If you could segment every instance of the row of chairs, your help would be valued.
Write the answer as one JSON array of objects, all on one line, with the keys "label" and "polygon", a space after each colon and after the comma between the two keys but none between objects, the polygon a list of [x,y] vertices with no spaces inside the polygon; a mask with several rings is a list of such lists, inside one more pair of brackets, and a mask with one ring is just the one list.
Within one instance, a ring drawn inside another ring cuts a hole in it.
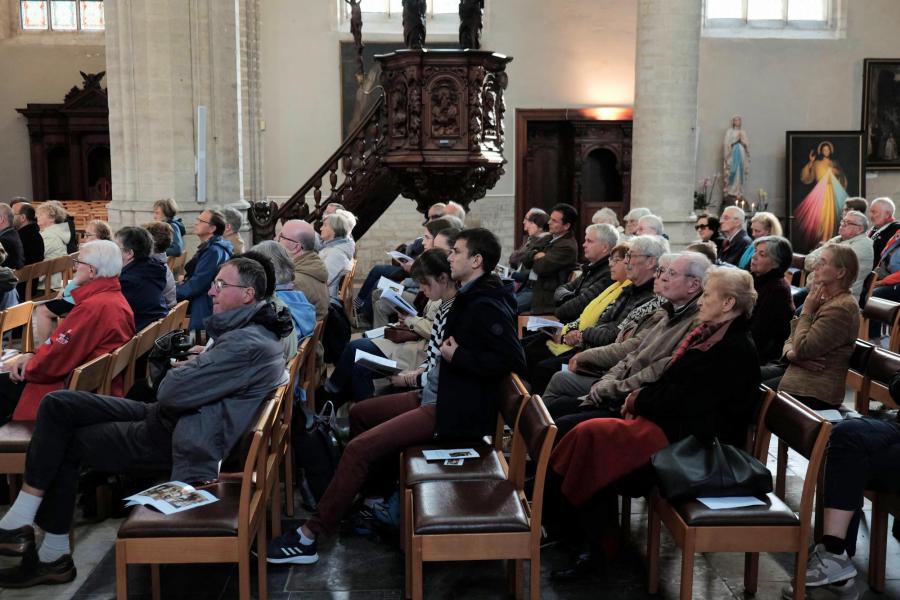
[{"label": "row of chairs", "polygon": [[[52,284],[54,275],[60,275],[60,287],[65,286],[72,277],[73,269],[73,260],[78,258],[78,251],[68,255],[45,260],[25,266],[14,271],[18,281],[24,284],[24,291],[19,301],[36,301],[49,300],[55,297],[57,291]],[[39,281],[43,281],[43,289],[39,290],[35,287]]]}]

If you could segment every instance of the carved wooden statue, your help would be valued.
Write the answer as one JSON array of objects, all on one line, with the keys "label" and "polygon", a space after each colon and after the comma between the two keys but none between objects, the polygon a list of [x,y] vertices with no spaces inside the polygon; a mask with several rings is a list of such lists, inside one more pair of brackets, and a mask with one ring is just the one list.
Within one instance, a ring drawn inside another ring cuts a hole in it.
[{"label": "carved wooden statue", "polygon": [[362,15],[360,5],[361,0],[344,0],[351,8],[350,31],[353,37],[357,55],[357,71],[356,76],[358,84],[361,85],[365,76],[363,58],[362,27]]},{"label": "carved wooden statue", "polygon": [[403,18],[404,42],[407,48],[412,49],[420,49],[424,46],[426,35],[427,0],[403,0]]},{"label": "carved wooden statue", "polygon": [[481,35],[483,27],[483,18],[484,0],[460,0],[459,7],[460,26],[459,29],[459,43],[461,48],[466,49],[480,49],[481,45]]}]

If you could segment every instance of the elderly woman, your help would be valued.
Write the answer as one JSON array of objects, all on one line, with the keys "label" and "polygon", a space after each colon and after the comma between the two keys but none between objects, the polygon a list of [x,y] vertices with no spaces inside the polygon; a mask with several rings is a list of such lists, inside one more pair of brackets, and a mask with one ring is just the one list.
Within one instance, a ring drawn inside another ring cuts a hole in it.
[{"label": "elderly woman", "polygon": [[153,240],[148,231],[140,227],[125,227],[116,232],[115,242],[121,250],[123,265],[119,279],[122,292],[132,309],[135,323],[135,329],[139,331],[168,313],[168,308],[164,293],[166,285],[166,264],[153,257]]},{"label": "elderly woman", "polygon": [[[769,212],[758,212],[751,218],[750,231],[752,239],[756,239],[767,236],[782,236],[782,228],[780,223],[776,216]],[[748,268],[751,259],[755,251],[755,244],[751,243],[739,260],[737,267],[744,269]]]},{"label": "elderly woman", "polygon": [[721,248],[724,238],[720,231],[720,222],[717,216],[705,214],[697,215],[696,223],[694,227],[698,236],[698,241],[703,242],[710,242],[714,243],[716,247],[717,255],[721,253]]},{"label": "elderly woman", "polygon": [[40,205],[36,208],[37,221],[44,244],[44,260],[68,255],[67,246],[71,239],[71,234],[67,220],[67,214],[64,208],[56,203],[47,202]]},{"label": "elderly woman", "polygon": [[324,217],[320,234],[323,244],[319,256],[325,264],[328,274],[328,284],[330,296],[334,299],[338,299],[341,280],[341,276],[349,271],[355,252],[355,243],[350,235],[357,222],[356,217],[348,211],[339,209]]},{"label": "elderly woman", "polygon": [[[75,368],[96,357],[116,349],[131,339],[135,332],[132,310],[122,293],[119,278],[122,267],[122,252],[113,241],[102,240],[87,243],[82,246],[77,260],[73,260],[75,268],[73,278],[78,283],[72,294],[76,302],[65,320],[35,352],[22,354],[4,365],[9,371],[8,377],[0,378],[0,412],[6,420],[12,411],[14,420],[35,420],[39,403],[47,393],[64,388],[66,380]],[[116,379],[112,388],[112,396],[124,396],[121,379]]]},{"label": "elderly woman", "polygon": [[159,222],[167,223],[171,227],[173,234],[173,241],[166,251],[166,256],[180,256],[184,250],[184,243],[183,238],[186,233],[186,228],[180,217],[177,217],[178,206],[173,199],[169,198],[155,201],[153,205],[154,219]]},{"label": "elderly woman", "polygon": [[90,221],[86,224],[83,236],[84,242],[99,240],[112,240],[112,231],[109,224],[105,221],[98,219]]},{"label": "elderly woman", "polygon": [[294,323],[295,338],[299,340],[312,334],[316,324],[315,306],[310,303],[303,292],[295,289],[293,284],[294,272],[293,262],[284,247],[273,240],[266,240],[252,247],[251,251],[262,255],[271,261],[274,272],[275,284],[273,300],[278,307],[285,306],[289,309]]},{"label": "elderly woman", "polygon": [[[669,444],[691,435],[707,438],[715,436],[726,444],[744,445],[760,378],[758,361],[748,326],[756,297],[750,273],[731,268],[714,267],[707,272],[699,304],[699,324],[691,330],[676,349],[659,379],[631,393],[622,408],[624,419],[602,418],[585,421],[564,436],[551,456],[551,465],[566,500],[575,507],[583,507],[591,499],[593,507],[603,510],[602,527],[615,522],[615,495],[605,488],[623,477],[648,465],[652,455]],[[585,540],[600,539],[600,534],[589,527],[580,527]],[[579,560],[582,564],[591,560],[583,556]]]},{"label": "elderly woman", "polygon": [[625,230],[620,224],[617,214],[607,206],[596,211],[592,217],[592,224],[608,224],[614,227],[617,232],[621,233]]},{"label": "elderly woman", "polygon": [[794,306],[790,286],[785,279],[785,273],[791,264],[793,252],[789,240],[779,236],[765,236],[755,239],[753,244],[755,251],[750,262],[750,269],[758,297],[750,325],[751,333],[755,343],[761,364],[777,360],[781,355],[784,342],[790,333],[790,323],[793,317]]},{"label": "elderly woman", "polygon": [[633,208],[624,216],[624,232],[627,237],[638,235],[637,231],[640,219],[644,216],[652,214],[649,209],[641,207]]},{"label": "elderly woman", "polygon": [[789,393],[812,408],[818,410],[833,408],[843,403],[846,374],[859,328],[859,304],[849,289],[856,278],[859,266],[856,254],[848,245],[829,244],[824,247],[814,267],[816,276],[799,316],[791,322],[791,333],[783,348],[783,356],[788,364],[779,382],[777,377],[767,382],[772,387]]}]

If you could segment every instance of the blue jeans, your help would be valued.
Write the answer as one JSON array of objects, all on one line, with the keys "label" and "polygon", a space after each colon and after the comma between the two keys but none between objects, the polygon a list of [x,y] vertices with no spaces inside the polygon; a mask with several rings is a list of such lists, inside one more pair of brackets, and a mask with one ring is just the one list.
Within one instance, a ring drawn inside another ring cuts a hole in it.
[{"label": "blue jeans", "polygon": [[332,395],[338,407],[350,400],[357,402],[370,398],[374,396],[374,379],[381,377],[374,372],[364,367],[358,366],[354,362],[357,349],[382,357],[385,356],[372,341],[366,338],[362,338],[352,341],[346,346],[335,365],[335,369],[325,385],[326,391]]},{"label": "blue jeans", "polygon": [[370,271],[365,280],[357,296],[356,302],[357,306],[357,314],[361,315],[371,323],[373,319],[373,314],[372,293],[381,277],[383,276],[389,279],[393,279],[404,273],[403,269],[397,266],[390,264],[380,264],[374,266]]}]

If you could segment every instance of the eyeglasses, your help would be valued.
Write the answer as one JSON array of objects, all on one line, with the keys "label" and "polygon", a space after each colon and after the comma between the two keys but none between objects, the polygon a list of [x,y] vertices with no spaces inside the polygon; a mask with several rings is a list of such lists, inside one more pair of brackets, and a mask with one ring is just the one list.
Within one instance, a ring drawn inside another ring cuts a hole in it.
[{"label": "eyeglasses", "polygon": [[231,287],[236,288],[242,288],[247,289],[251,287],[251,286],[240,285],[232,284],[226,282],[220,279],[215,279],[212,284],[215,289],[220,292],[225,288]]},{"label": "eyeglasses", "polygon": [[624,260],[629,262],[635,258],[644,257],[649,257],[654,255],[637,254],[633,254],[632,252],[627,252],[624,256]]},{"label": "eyeglasses", "polygon": [[72,261],[76,269],[79,265],[83,265],[87,266],[92,269],[93,269],[97,268],[95,267],[89,263],[82,261],[73,258]]},{"label": "eyeglasses", "polygon": [[682,276],[686,277],[699,278],[694,275],[689,274],[685,273],[679,273],[673,269],[669,268],[667,269],[657,269],[658,276],[665,274],[669,279],[673,279]]},{"label": "eyeglasses", "polygon": [[616,264],[623,261],[625,259],[621,257],[610,257],[609,260],[609,264],[611,265]]},{"label": "eyeglasses", "polygon": [[210,221],[205,220],[197,216],[196,221],[209,225],[211,225]]},{"label": "eyeglasses", "polygon": [[840,226],[849,226],[864,227],[864,225],[860,223],[851,221],[843,220],[840,222]]},{"label": "eyeglasses", "polygon": [[710,227],[706,224],[698,224],[700,225],[695,225],[694,229],[697,231],[704,230],[702,229],[707,229]]},{"label": "eyeglasses", "polygon": [[284,240],[288,241],[292,243],[298,244],[302,243],[298,240],[295,240],[287,237],[279,233],[278,240]]},{"label": "eyeglasses", "polygon": [[84,238],[93,237],[97,237],[97,235],[93,233],[88,232],[84,232],[83,236]]}]

